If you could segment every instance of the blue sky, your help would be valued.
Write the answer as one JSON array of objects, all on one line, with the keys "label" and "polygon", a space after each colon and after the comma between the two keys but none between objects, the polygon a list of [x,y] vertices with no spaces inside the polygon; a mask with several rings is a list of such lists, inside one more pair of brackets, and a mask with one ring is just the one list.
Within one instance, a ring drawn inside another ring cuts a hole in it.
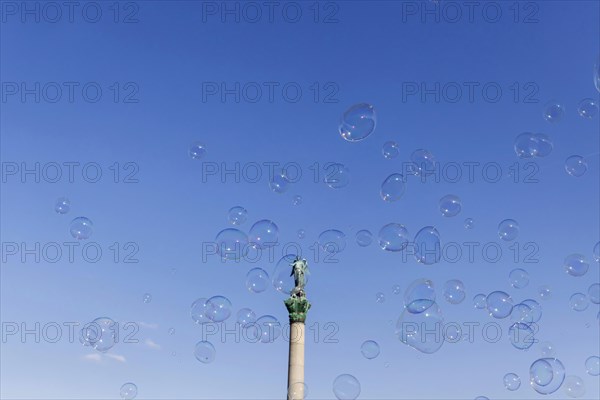
[{"label": "blue sky", "polygon": [[[361,399],[474,399],[533,399],[543,397],[529,386],[529,365],[542,356],[539,342],[526,351],[514,349],[508,340],[509,319],[494,319],[472,306],[473,295],[503,290],[516,301],[537,298],[543,309],[536,340],[552,342],[568,374],[583,378],[587,399],[600,396],[599,379],[585,373],[585,358],[600,353],[597,303],[578,313],[570,309],[569,298],[600,280],[592,249],[600,239],[599,116],[584,120],[576,111],[583,98],[599,99],[591,73],[600,53],[599,4],[591,1],[486,2],[488,15],[476,7],[471,21],[465,2],[433,2],[296,2],[276,7],[271,21],[266,7],[256,23],[246,3],[227,3],[241,14],[222,14],[222,2],[178,1],[98,2],[74,9],[72,23],[65,7],[58,18],[45,3],[28,2],[34,14],[22,14],[22,3],[2,2],[1,53],[2,108],[0,154],[2,162],[1,229],[2,240],[1,299],[2,330],[56,323],[64,328],[57,343],[18,334],[2,338],[1,393],[3,398],[118,399],[120,386],[129,381],[138,385],[138,398],[275,399],[285,395],[288,343],[236,343],[234,335],[208,337],[217,350],[214,362],[203,365],[192,353],[204,330],[190,319],[190,304],[199,297],[226,296],[233,303],[233,316],[218,328],[234,329],[236,311],[245,307],[287,323],[284,296],[272,289],[252,294],[245,287],[246,272],[258,266],[272,273],[286,243],[299,243],[312,271],[306,291],[312,303],[306,331],[314,335],[306,342],[306,378],[309,399],[334,398],[332,382],[346,372],[361,381]],[[424,354],[398,341],[393,329],[403,310],[403,291],[417,278],[432,279],[446,323],[479,323],[474,342],[446,343],[435,354]],[[238,228],[247,233],[254,222],[267,218],[279,225],[279,246],[256,261],[225,262],[202,251],[228,223],[227,211],[238,204],[248,209],[248,220]],[[412,238],[424,226],[436,226],[446,250],[457,244],[464,251],[459,260],[420,266],[409,254],[384,252],[376,245],[379,228],[392,221],[406,226]],[[422,147],[432,152],[441,166],[462,165],[460,181],[407,179],[405,195],[395,203],[384,202],[378,193],[387,175],[402,172],[413,151]],[[105,316],[121,323],[120,336],[128,335],[124,323],[135,322],[137,344],[119,342],[104,355],[69,339],[65,323],[83,324]],[[378,116],[376,130],[362,142],[346,142],[337,132],[339,117],[357,103],[372,103]],[[555,147],[548,157],[520,160],[513,150],[514,138],[523,131],[549,134]],[[268,163],[298,163],[302,176],[283,194],[274,193],[268,188]],[[346,249],[326,263],[312,251],[320,232],[334,228],[346,233]],[[70,220],[82,215],[94,222],[94,234],[75,249],[73,263],[67,256]],[[341,162],[350,170],[350,185],[332,190],[322,182],[325,164]],[[583,254],[591,265],[586,275],[576,278],[564,273],[563,260],[571,253]],[[456,306],[445,301],[441,288],[451,278],[465,283],[466,300]],[[442,217],[437,201],[449,193],[460,197],[463,211],[451,218]],[[565,174],[564,160],[574,154],[586,156],[588,171],[580,178]],[[515,242],[502,242],[496,232],[500,220],[516,219],[521,229]],[[564,117],[555,125],[543,120],[544,104],[554,99],[564,106]],[[512,289],[507,276],[514,267],[527,269],[531,281],[525,289]],[[498,343],[485,342],[480,329],[487,323],[497,323],[504,334]],[[370,361],[361,356],[360,345],[365,339],[378,341],[382,354]],[[506,391],[501,378],[510,371],[522,377],[519,391]],[[359,229],[370,229],[375,239],[371,247],[358,247],[354,236]],[[193,141],[203,142],[208,150],[202,160],[192,160],[186,152]],[[399,157],[389,160],[382,157],[381,146],[391,139],[399,144]],[[97,263],[83,257],[80,247],[91,242],[103,252]],[[41,252],[56,242],[64,252],[56,263],[48,262]],[[489,262],[480,250],[485,245],[503,249],[499,262]],[[501,168],[503,178],[493,184],[481,169],[488,164]],[[65,216],[53,212],[56,199],[66,196],[72,208]],[[260,164],[262,179],[250,183],[241,171]],[[551,300],[540,300],[537,289],[544,284],[553,288]],[[415,83],[440,95],[408,94]],[[24,168],[35,169],[38,162],[40,177],[20,174]],[[40,261],[24,252],[40,244]],[[467,177],[469,163],[479,163],[472,181]],[[478,243],[472,261],[464,242]],[[239,101],[220,87],[234,89],[240,86]],[[240,177],[219,174],[225,168],[240,171]],[[257,85],[265,90],[256,102],[252,91]],[[547,398],[566,398],[563,387]],[[472,231],[463,227],[467,217],[475,219]],[[455,87],[464,89],[459,100],[452,101]],[[63,176],[51,183],[57,163]],[[495,88],[502,90],[496,102],[489,99]],[[293,195],[303,196],[302,205],[292,205]],[[298,22],[292,23],[293,10],[302,10]],[[291,100],[296,87],[303,93],[298,101]],[[297,239],[297,229],[306,229],[306,239]],[[385,293],[384,303],[375,303],[377,292]],[[401,285],[401,295],[392,294],[392,285]],[[8,250],[12,242],[18,245],[16,256]],[[217,165],[218,175],[202,174]],[[153,295],[150,303],[142,302],[145,292]],[[57,84],[63,94],[53,103]],[[463,14],[452,22],[456,6]],[[533,264],[524,259],[534,249]],[[265,89],[275,87],[272,101]],[[138,263],[125,263],[129,253]],[[75,168],[71,183],[68,164]],[[467,87],[475,87],[470,101]],[[493,23],[494,10],[502,12]]]}]

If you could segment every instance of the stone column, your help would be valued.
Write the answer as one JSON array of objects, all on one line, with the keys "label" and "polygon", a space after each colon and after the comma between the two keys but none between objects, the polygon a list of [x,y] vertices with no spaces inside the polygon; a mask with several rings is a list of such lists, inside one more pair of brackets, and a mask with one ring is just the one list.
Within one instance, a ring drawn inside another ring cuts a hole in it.
[{"label": "stone column", "polygon": [[289,400],[303,400],[305,395],[304,390],[304,356],[305,334],[305,321],[307,312],[311,305],[304,296],[294,295],[284,301],[289,313],[290,329],[289,339],[290,337],[289,350],[288,371],[287,394],[286,398]]}]

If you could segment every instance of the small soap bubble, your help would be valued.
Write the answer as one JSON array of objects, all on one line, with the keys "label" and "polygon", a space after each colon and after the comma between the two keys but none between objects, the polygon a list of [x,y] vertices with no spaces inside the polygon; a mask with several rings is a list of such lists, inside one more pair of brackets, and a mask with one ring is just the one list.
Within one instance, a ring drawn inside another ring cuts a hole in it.
[{"label": "small soap bubble", "polygon": [[471,218],[466,218],[464,222],[464,228],[469,230],[474,228],[474,220]]},{"label": "small soap bubble", "polygon": [[265,219],[257,222],[252,226],[249,232],[248,238],[250,245],[256,248],[261,249],[265,249],[276,245],[278,241],[279,235],[279,229],[275,222]]},{"label": "small soap bubble", "polygon": [[496,291],[489,294],[486,298],[487,308],[489,313],[492,317],[500,319],[508,317],[511,314],[513,306],[513,302],[511,298],[507,293],[500,291]]},{"label": "small soap bubble", "polygon": [[396,158],[399,154],[399,146],[396,142],[392,141],[389,141],[384,143],[382,147],[382,153],[385,159],[391,159]]},{"label": "small soap bubble", "polygon": [[401,289],[400,285],[394,285],[393,287],[392,285],[392,290],[393,294],[395,294],[396,295],[401,293]]},{"label": "small soap bubble", "polygon": [[254,311],[248,308],[243,308],[238,311],[237,316],[237,321],[240,325],[241,327],[245,327],[250,324],[254,323],[256,320],[256,315]]},{"label": "small soap bubble", "polygon": [[589,375],[594,376],[599,376],[600,374],[600,357],[596,356],[591,356],[586,359],[585,364],[586,371]]},{"label": "small soap bubble", "polygon": [[82,240],[89,239],[93,232],[93,225],[92,221],[85,217],[77,217],[71,221],[70,228],[70,232],[73,238],[78,240]]},{"label": "small soap bubble", "polygon": [[462,208],[461,201],[459,197],[454,195],[446,195],[440,199],[439,203],[439,207],[440,211],[444,217],[453,217],[459,214]]},{"label": "small soap bubble", "polygon": [[510,391],[513,391],[518,390],[521,384],[521,380],[519,376],[517,374],[513,373],[507,373],[504,377],[503,379],[505,388]]},{"label": "small soap bubble", "polygon": [[276,170],[270,177],[269,182],[269,186],[272,192],[279,194],[285,193],[288,189],[290,182],[283,170]]},{"label": "small soap bubble", "polygon": [[363,140],[373,133],[376,126],[376,116],[374,108],[372,105],[365,103],[361,103],[350,107],[342,116],[339,125],[339,133],[344,140],[351,142],[355,142]]},{"label": "small soap bubble", "polygon": [[564,381],[563,385],[565,394],[572,398],[579,398],[585,395],[585,388],[584,381],[580,377],[576,376],[567,376]]},{"label": "small soap bubble", "polygon": [[359,381],[353,375],[347,374],[343,374],[336,377],[333,383],[333,390],[334,394],[338,400],[353,400],[357,399],[360,394],[361,390],[361,386]]},{"label": "small soap bubble", "polygon": [[440,261],[442,255],[439,232],[432,226],[426,226],[417,233],[413,241],[414,249],[414,256],[417,262],[422,264],[429,265],[434,264]]},{"label": "small soap bubble", "polygon": [[478,294],[474,296],[473,300],[473,304],[476,309],[485,309],[487,306],[486,295],[484,294]]},{"label": "small soap bubble", "polygon": [[58,198],[55,204],[55,212],[59,214],[65,214],[69,212],[70,210],[71,205],[70,200],[65,197]]},{"label": "small soap bubble", "polygon": [[421,313],[425,311],[434,304],[435,304],[436,296],[433,282],[428,279],[421,278],[414,281],[409,285],[405,291],[404,298],[404,304],[407,311],[411,313]]},{"label": "small soap bubble", "polygon": [[206,148],[204,144],[200,142],[195,142],[190,145],[190,146],[188,151],[189,155],[192,159],[198,160],[203,158],[206,154]]},{"label": "small soap bubble", "polygon": [[518,223],[514,220],[510,219],[506,219],[501,222],[498,226],[498,234],[501,239],[505,241],[511,241],[517,238],[520,228]]},{"label": "small soap bubble", "polygon": [[555,357],[556,353],[554,346],[551,342],[544,342],[540,344],[540,348],[541,356],[545,358],[551,358]]},{"label": "small soap bubble", "polygon": [[582,311],[586,310],[589,306],[589,302],[586,295],[582,293],[574,293],[570,298],[569,303],[572,310],[577,311]]},{"label": "small soap bubble", "polygon": [[512,270],[509,274],[509,280],[512,287],[517,289],[521,289],[526,287],[529,283],[529,275],[525,269],[517,268]]},{"label": "small soap bubble", "polygon": [[361,346],[361,352],[364,357],[368,359],[373,359],[377,357],[380,353],[380,348],[378,343],[374,341],[370,340],[363,342]]},{"label": "small soap bubble", "polygon": [[211,363],[214,361],[216,354],[215,348],[211,342],[205,341],[199,341],[196,345],[194,351],[194,355],[197,360],[203,363]]},{"label": "small soap bubble", "polygon": [[339,163],[329,163],[324,166],[324,183],[328,186],[333,189],[340,189],[346,187],[350,182],[350,172],[348,168],[344,165]]},{"label": "small soap bubble", "polygon": [[561,361],[555,358],[542,358],[533,362],[530,368],[530,384],[535,391],[544,395],[551,394],[560,388],[565,378],[565,368]]},{"label": "small soap bubble", "polygon": [[587,293],[590,301],[595,304],[600,304],[600,283],[596,283],[589,286]]},{"label": "small soap bubble", "polygon": [[402,174],[395,173],[388,176],[384,181],[381,186],[380,193],[381,198],[385,201],[390,202],[398,201],[403,195],[405,191],[405,180]]},{"label": "small soap bubble", "polygon": [[302,196],[298,195],[294,195],[292,199],[292,203],[294,206],[298,206],[302,204],[303,200]]},{"label": "small soap bubble", "polygon": [[362,247],[366,247],[370,245],[371,244],[373,239],[372,234],[370,231],[366,230],[361,230],[356,233],[356,241],[358,245]]},{"label": "small soap bubble", "polygon": [[125,400],[131,400],[136,398],[138,392],[138,388],[137,387],[134,383],[129,382],[124,384],[123,384],[120,389],[120,397]]},{"label": "small soap bubble", "polygon": [[403,250],[407,246],[409,238],[408,232],[405,226],[397,223],[389,223],[384,226],[380,229],[378,237],[379,239],[379,244],[382,249],[387,251],[396,252]]},{"label": "small soap bubble", "polygon": [[304,229],[299,229],[297,232],[297,237],[300,239],[304,239],[306,235],[306,233]]},{"label": "small soap bubble", "polygon": [[589,263],[586,261],[584,256],[580,254],[571,254],[565,258],[563,265],[566,273],[570,275],[575,277],[579,277],[585,275],[589,268]]},{"label": "small soap bubble", "polygon": [[376,296],[376,302],[379,303],[383,303],[385,301],[385,297],[384,293],[380,292],[377,292],[375,298]]},{"label": "small soap bubble", "polygon": [[143,296],[143,302],[146,303],[146,304],[151,302],[152,300],[152,295],[149,293],[145,293]]},{"label": "small soap bubble", "polygon": [[578,106],[578,112],[580,116],[584,118],[591,119],[595,117],[598,113],[598,104],[596,100],[589,98],[581,100]]},{"label": "small soap bubble", "polygon": [[240,206],[236,206],[231,208],[228,212],[228,216],[229,222],[233,225],[240,225],[244,223],[247,219],[247,211],[244,207]]},{"label": "small soap bubble", "polygon": [[412,153],[410,158],[412,163],[411,167],[413,175],[421,176],[425,176],[430,175],[436,172],[437,163],[432,153],[425,149],[417,149]]},{"label": "small soap bubble", "polygon": [[565,164],[565,171],[570,175],[576,177],[582,177],[587,171],[587,162],[584,157],[577,155],[572,155],[566,159]]},{"label": "small soap bubble", "polygon": [[265,291],[269,285],[269,277],[268,273],[264,270],[260,268],[253,268],[247,273],[246,278],[246,288],[252,293],[261,293]]},{"label": "small soap bubble", "polygon": [[552,296],[552,290],[550,286],[546,285],[543,285],[538,288],[538,293],[539,297],[543,300],[549,300]]},{"label": "small soap bubble", "polygon": [[450,280],[445,283],[443,292],[444,296],[449,303],[454,304],[458,304],[462,302],[466,296],[464,284],[459,280]]},{"label": "small soap bubble", "polygon": [[543,116],[546,121],[553,123],[559,122],[562,118],[564,114],[564,108],[561,104],[554,100],[550,100],[545,106],[543,112]]}]

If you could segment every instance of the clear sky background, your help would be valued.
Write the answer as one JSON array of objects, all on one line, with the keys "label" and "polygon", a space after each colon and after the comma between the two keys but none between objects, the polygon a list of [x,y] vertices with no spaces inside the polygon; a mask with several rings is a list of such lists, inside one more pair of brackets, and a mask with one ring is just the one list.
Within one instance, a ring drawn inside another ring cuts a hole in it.
[{"label": "clear sky background", "polygon": [[[578,313],[569,307],[569,298],[600,280],[592,249],[599,239],[599,118],[580,118],[576,107],[583,98],[599,99],[591,73],[600,53],[599,4],[594,1],[492,2],[484,15],[480,4],[471,17],[465,2],[431,2],[356,1],[280,3],[270,20],[267,7],[255,23],[253,10],[237,2],[240,16],[221,14],[222,2],[180,1],[99,2],[75,7],[71,23],[66,5],[59,16],[43,3],[26,3],[40,15],[22,13],[22,2],[3,2],[0,42],[2,97],[0,156],[2,160],[1,222],[1,317],[4,334],[9,325],[33,329],[57,322],[64,330],[56,344],[32,334],[6,336],[1,343],[1,394],[3,398],[118,399],[120,386],[129,381],[138,385],[138,398],[219,399],[281,399],[286,391],[288,344],[280,338],[272,344],[237,342],[234,335],[209,337],[216,350],[216,360],[206,365],[193,358],[194,345],[202,338],[202,328],[190,319],[190,304],[197,298],[221,295],[231,299],[233,315],[223,326],[234,330],[236,312],[245,307],[287,323],[284,296],[271,288],[257,295],[246,290],[245,275],[254,266],[272,272],[286,242],[299,243],[312,271],[306,293],[313,304],[307,324],[306,371],[309,399],[333,399],[332,383],[339,374],[349,373],[361,381],[361,399],[505,399],[566,398],[563,388],[545,397],[528,386],[530,364],[542,356],[539,342],[526,351],[515,349],[508,340],[509,319],[495,319],[473,307],[472,296],[502,289],[517,302],[537,298],[544,310],[535,339],[552,343],[568,374],[582,377],[589,400],[600,396],[599,379],[585,373],[585,359],[600,354],[598,304]],[[403,308],[403,296],[391,292],[396,283],[403,291],[417,278],[432,279],[446,323],[480,323],[473,342],[445,343],[435,354],[424,354],[399,342],[393,331]],[[247,233],[254,221],[271,218],[281,230],[273,261],[265,253],[258,261],[222,262],[217,255],[203,255],[203,244],[212,242],[219,231],[230,226],[227,211],[238,204],[248,209],[248,220],[239,228]],[[390,222],[404,223],[412,237],[424,226],[436,226],[443,244],[478,242],[471,261],[465,246],[459,260],[420,266],[412,256],[382,251],[377,244],[378,229]],[[408,179],[404,196],[398,202],[384,203],[379,194],[381,183],[390,173],[401,173],[414,149],[428,148],[440,164],[478,162],[472,182],[465,166],[459,182]],[[136,322],[138,344],[119,342],[104,355],[69,338],[66,323],[84,324],[105,315],[121,323],[121,338],[125,322]],[[372,103],[377,113],[377,129],[362,142],[348,143],[336,131],[342,112],[358,103]],[[68,231],[71,219],[83,215],[95,223],[91,241],[103,250],[99,262],[86,261],[78,247],[70,263],[64,242],[75,242]],[[513,150],[514,137],[525,131],[549,134],[555,146],[549,157],[521,161]],[[203,89],[213,81],[230,89],[252,82],[277,82],[272,102],[266,92],[254,103],[245,95],[208,95]],[[299,163],[302,175],[284,194],[270,191],[266,163]],[[326,263],[312,251],[321,231],[337,228],[346,234],[346,249]],[[261,179],[255,183],[230,175],[203,176],[203,163],[233,169],[253,163],[263,165]],[[349,186],[335,190],[322,183],[325,163],[345,163],[352,177]],[[55,264],[23,253],[37,244],[60,243],[64,253]],[[582,253],[590,264],[588,274],[577,278],[565,274],[562,261],[571,253]],[[466,299],[456,306],[445,301],[441,288],[451,278],[465,283]],[[449,193],[462,199],[462,212],[451,219],[440,215],[438,201]],[[521,230],[515,242],[503,242],[496,233],[499,222],[508,218],[518,221]],[[586,156],[588,172],[579,178],[565,174],[564,160],[574,154]],[[564,106],[564,117],[554,125],[543,119],[544,105],[554,98]],[[531,281],[525,289],[512,289],[507,276],[514,267],[527,269]],[[430,89],[447,86],[447,95],[406,95],[411,81]],[[97,183],[86,182],[80,166],[97,162],[103,175]],[[382,354],[368,361],[359,348],[365,339],[378,341]],[[484,340],[482,326],[492,321],[503,329],[497,344]],[[503,178],[490,184],[481,173],[486,162],[501,166]],[[523,385],[515,392],[505,390],[502,377],[510,371],[520,375]],[[191,160],[187,150],[193,141],[202,141],[208,151],[202,160]],[[480,249],[489,242],[503,250],[499,262],[489,262]],[[397,141],[400,155],[390,161],[381,155],[384,141]],[[359,248],[354,237],[360,228],[373,231],[374,243]],[[71,200],[71,210],[63,216],[53,211],[56,200],[64,195]],[[295,103],[280,92],[285,85],[302,88],[302,97]],[[481,93],[485,84],[503,90],[495,103]],[[52,184],[51,179],[54,162],[62,165],[62,178]],[[539,299],[538,287],[551,286],[551,299]],[[464,89],[461,99],[452,103],[454,82]],[[33,91],[39,81],[39,93],[22,96],[22,82]],[[38,164],[41,177],[19,173]],[[78,163],[72,183],[68,180],[69,162]],[[18,243],[18,254],[10,255],[6,243]],[[465,82],[476,82],[471,102]],[[464,229],[464,218],[474,218],[474,229]],[[138,263],[123,262],[133,248]],[[63,87],[62,97],[55,99],[54,82]],[[292,205],[293,195],[302,195],[302,205]],[[515,164],[520,172],[518,179],[508,173]],[[376,303],[377,292],[385,293],[385,302]],[[103,93],[92,103],[95,86]],[[537,248],[531,264],[524,257]],[[75,85],[71,102],[66,85]],[[144,293],[152,294],[152,302],[143,303]],[[298,228],[306,231],[305,240],[297,237]],[[531,171],[537,183],[525,181]],[[6,172],[17,164],[17,175]],[[136,182],[123,182],[128,173]],[[303,14],[292,24],[297,9]]]}]

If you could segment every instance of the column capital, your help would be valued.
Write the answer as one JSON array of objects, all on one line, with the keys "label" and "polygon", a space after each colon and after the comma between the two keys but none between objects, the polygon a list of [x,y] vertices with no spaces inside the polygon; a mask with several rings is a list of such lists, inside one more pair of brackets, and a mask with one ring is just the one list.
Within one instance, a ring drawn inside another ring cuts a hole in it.
[{"label": "column capital", "polygon": [[306,298],[305,296],[297,296],[293,295],[284,301],[284,302],[289,313],[289,317],[290,323],[299,322],[304,323],[306,318],[307,313],[311,306],[310,302]]}]

